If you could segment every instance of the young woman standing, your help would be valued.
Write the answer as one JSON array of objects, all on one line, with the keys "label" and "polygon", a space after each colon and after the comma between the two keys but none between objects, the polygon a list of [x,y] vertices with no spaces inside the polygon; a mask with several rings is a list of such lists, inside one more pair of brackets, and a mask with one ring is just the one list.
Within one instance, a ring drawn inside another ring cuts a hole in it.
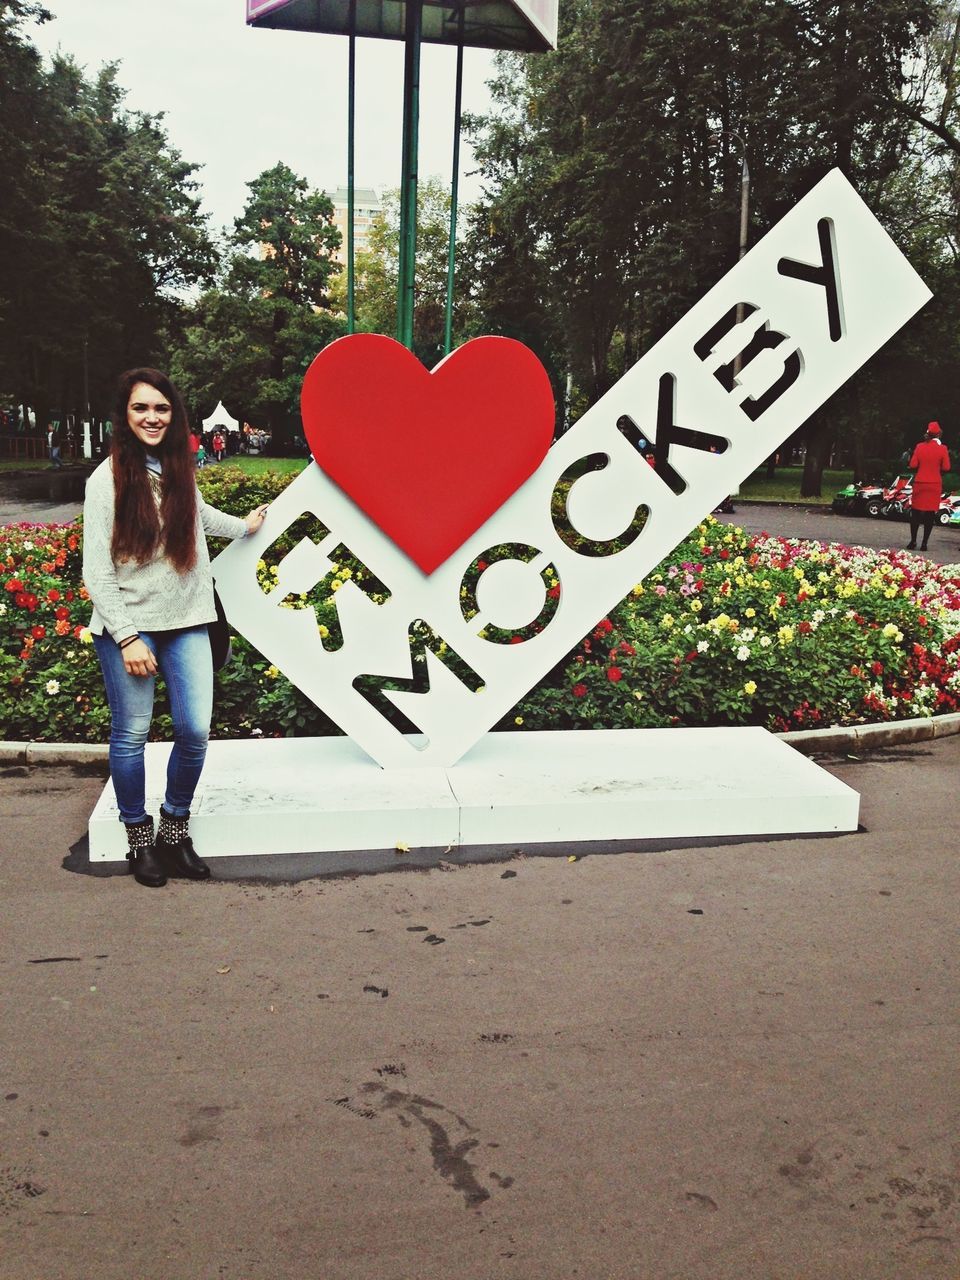
[{"label": "young woman standing", "polygon": [[[169,875],[206,880],[210,868],[197,856],[188,833],[190,807],[203,766],[212,714],[213,668],[207,624],[216,619],[212,576],[204,534],[235,539],[259,530],[267,508],[260,505],[242,519],[206,505],[197,488],[185,409],[176,388],[164,374],[149,367],[125,372],[118,381],[110,454],[88,479],[84,508],[83,578],[94,608],[90,626],[101,665],[112,717],[109,754],[110,767],[135,879],[144,886],[161,887]],[[174,734],[156,840],[153,819],[146,813],[144,753],[153,714],[155,677],[159,671],[167,684]]]},{"label": "young woman standing", "polygon": [[924,439],[915,447],[909,465],[914,472],[910,517],[911,537],[906,549],[915,549],[918,532],[923,526],[923,539],[920,549],[925,551],[939,510],[942,494],[942,476],[952,468],[948,453],[941,439],[941,428],[937,422],[929,422]]}]

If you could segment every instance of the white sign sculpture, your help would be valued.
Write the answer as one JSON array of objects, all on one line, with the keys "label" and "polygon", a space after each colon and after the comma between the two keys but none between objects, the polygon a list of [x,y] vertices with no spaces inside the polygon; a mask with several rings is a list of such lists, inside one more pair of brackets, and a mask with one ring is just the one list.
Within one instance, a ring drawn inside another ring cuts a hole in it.
[{"label": "white sign sculpture", "polygon": [[[528,465],[513,461],[517,488],[488,515],[479,503],[479,526],[439,539],[441,564],[416,546],[417,528],[431,530],[433,493],[439,523],[450,492],[472,499],[469,457],[513,447],[482,413],[427,423],[414,443],[433,460],[424,486],[404,496],[414,508],[407,552],[368,515],[370,495],[352,488],[341,472],[350,443],[345,423],[335,418],[327,441],[321,406],[305,401],[305,422],[316,458],[328,457],[352,497],[314,462],[273,504],[259,535],[230,545],[215,561],[216,581],[231,623],[383,766],[451,765],[506,713],[704,517],[791,434],[928,300],[930,293],[842,175],[836,170],[824,179],[560,440],[524,480]],[[330,576],[347,549],[387,589],[374,598],[349,581],[335,595],[342,637],[325,647],[313,610],[278,607],[288,593],[308,592]],[[276,537],[307,512],[315,521],[311,533],[281,560],[276,588],[265,593],[257,581],[257,562]],[[383,483],[402,483],[362,431],[363,465]],[[382,713],[388,703],[400,709],[423,737],[402,734]],[[320,354],[305,384],[322,375],[348,337]],[[447,377],[456,362],[470,360],[468,344],[426,378]],[[499,424],[511,387],[499,387],[488,408]],[[658,466],[651,468],[636,447],[640,435],[654,444]],[[390,396],[383,393],[379,415],[393,447]],[[542,629],[517,643],[509,642],[536,618]],[[447,448],[465,430],[472,433],[469,450]]]}]

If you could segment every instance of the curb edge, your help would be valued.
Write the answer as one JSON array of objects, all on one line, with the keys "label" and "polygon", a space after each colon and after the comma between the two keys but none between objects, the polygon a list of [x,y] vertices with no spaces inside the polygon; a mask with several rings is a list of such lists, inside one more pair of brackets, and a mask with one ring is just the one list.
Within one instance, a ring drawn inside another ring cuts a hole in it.
[{"label": "curb edge", "polygon": [[[859,748],[865,750],[937,739],[960,734],[960,712],[939,716],[852,726],[834,726],[823,729],[790,731],[773,735],[803,754],[819,752],[841,752]],[[109,747],[104,744],[21,742],[0,742],[0,766],[23,765],[107,764]]]}]

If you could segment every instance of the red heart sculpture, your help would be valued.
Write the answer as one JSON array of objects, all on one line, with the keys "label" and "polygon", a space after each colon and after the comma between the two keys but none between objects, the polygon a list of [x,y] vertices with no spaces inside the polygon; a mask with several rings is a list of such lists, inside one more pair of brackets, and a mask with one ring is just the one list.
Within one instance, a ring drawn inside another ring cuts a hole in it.
[{"label": "red heart sculpture", "polygon": [[305,377],[300,398],[304,428],[316,463],[427,574],[437,568],[519,488],[545,457],[554,431],[554,401],[548,377],[537,357],[519,341],[498,337],[481,337],[464,344],[430,372],[401,343],[383,335],[357,334],[334,341],[314,359]]}]

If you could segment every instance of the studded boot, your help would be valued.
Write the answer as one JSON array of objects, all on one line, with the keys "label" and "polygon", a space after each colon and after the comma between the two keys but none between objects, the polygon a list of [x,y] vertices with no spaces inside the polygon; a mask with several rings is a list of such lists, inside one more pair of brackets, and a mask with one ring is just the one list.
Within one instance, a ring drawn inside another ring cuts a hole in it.
[{"label": "studded boot", "polygon": [[179,817],[168,814],[161,806],[156,846],[157,855],[166,866],[167,874],[174,878],[186,878],[196,880],[204,880],[210,878],[210,868],[196,853],[189,833],[189,814]]},{"label": "studded boot", "polygon": [[137,882],[147,887],[163,887],[167,881],[167,874],[159,858],[154,842],[154,827],[153,818],[148,816],[139,823],[125,825],[128,844],[127,858],[131,864],[131,870]]}]

